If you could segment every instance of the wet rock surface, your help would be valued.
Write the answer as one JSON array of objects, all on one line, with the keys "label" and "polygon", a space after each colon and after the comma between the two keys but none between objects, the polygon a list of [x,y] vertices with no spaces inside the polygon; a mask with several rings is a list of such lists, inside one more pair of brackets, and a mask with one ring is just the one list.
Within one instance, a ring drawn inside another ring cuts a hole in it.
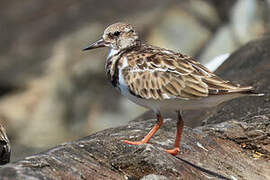
[{"label": "wet rock surface", "polygon": [[213,111],[207,119],[188,119],[195,121],[205,120],[205,125],[194,128],[185,127],[181,144],[181,152],[175,158],[162,150],[172,147],[175,134],[176,119],[167,118],[163,126],[148,144],[136,146],[124,144],[120,141],[127,139],[132,140],[140,140],[153,126],[155,120],[146,115],[132,121],[127,125],[101,131],[79,140],[60,145],[49,150],[0,167],[0,179],[91,179],[95,177],[99,179],[145,179],[149,178],[164,179],[238,179],[259,180],[270,179],[270,116],[269,109],[270,105],[269,98],[269,65],[270,55],[268,50],[270,46],[270,38],[266,37],[249,43],[231,55],[227,62],[219,68],[217,72],[226,79],[233,79],[238,82],[255,85],[256,91],[265,93],[264,97],[246,97],[234,100]]}]

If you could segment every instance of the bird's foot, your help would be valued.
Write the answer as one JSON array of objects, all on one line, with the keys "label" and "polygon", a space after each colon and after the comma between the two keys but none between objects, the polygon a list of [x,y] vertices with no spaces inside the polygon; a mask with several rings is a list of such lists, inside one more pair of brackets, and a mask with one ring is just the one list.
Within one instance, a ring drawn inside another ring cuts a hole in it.
[{"label": "bird's foot", "polygon": [[179,153],[180,149],[177,147],[174,148],[169,150],[165,150],[165,151],[174,156],[175,156]]},{"label": "bird's foot", "polygon": [[[136,145],[145,144],[148,142],[142,141],[144,140],[138,141],[132,141],[124,140],[121,142],[126,143],[132,145]],[[175,156],[179,153],[180,149],[177,147],[174,148],[169,150],[165,150],[165,152],[166,152],[174,156]]]},{"label": "bird's foot", "polygon": [[132,145],[138,145],[148,143],[144,141],[132,141],[124,140],[121,142],[126,143]]}]

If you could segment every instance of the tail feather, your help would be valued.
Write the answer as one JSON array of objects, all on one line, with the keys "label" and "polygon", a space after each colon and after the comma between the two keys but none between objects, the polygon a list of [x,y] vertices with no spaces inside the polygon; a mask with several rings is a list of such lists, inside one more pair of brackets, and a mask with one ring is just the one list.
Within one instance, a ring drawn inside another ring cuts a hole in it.
[{"label": "tail feather", "polygon": [[237,85],[233,87],[232,86],[229,90],[229,88],[226,90],[219,89],[219,90],[214,93],[219,94],[225,94],[236,93],[245,95],[250,96],[264,96],[264,93],[259,93],[255,92],[253,87],[251,86],[243,86]]},{"label": "tail feather", "polygon": [[254,88],[251,86],[241,86],[240,84],[236,84],[229,81],[226,81],[217,76],[214,75],[203,79],[203,82],[207,84],[208,88],[208,94],[211,95],[218,95],[235,93],[238,94],[254,96],[262,96],[265,94],[261,93],[258,93],[254,92]]},{"label": "tail feather", "polygon": [[238,92],[238,93],[245,92],[250,92],[254,89],[253,88],[252,86],[242,86],[238,85],[238,86],[233,87],[235,88],[228,89],[229,94],[230,93],[234,93],[235,91],[235,93]]},{"label": "tail feather", "polygon": [[250,96],[264,96],[264,93],[259,93],[255,92],[253,87],[251,86],[242,86],[244,87],[240,87],[234,90],[230,91],[230,92],[234,93],[234,92],[246,94]]},{"label": "tail feather", "polygon": [[248,91],[243,92],[243,94],[247,94],[249,96],[264,96],[264,93],[259,93],[255,92],[252,90]]}]

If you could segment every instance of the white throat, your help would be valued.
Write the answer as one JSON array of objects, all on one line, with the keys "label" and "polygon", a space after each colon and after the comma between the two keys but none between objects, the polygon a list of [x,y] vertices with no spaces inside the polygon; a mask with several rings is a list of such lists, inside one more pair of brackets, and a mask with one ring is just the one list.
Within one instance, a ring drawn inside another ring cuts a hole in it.
[{"label": "white throat", "polygon": [[107,58],[108,60],[110,58],[119,52],[120,51],[112,48],[109,50],[109,52]]}]

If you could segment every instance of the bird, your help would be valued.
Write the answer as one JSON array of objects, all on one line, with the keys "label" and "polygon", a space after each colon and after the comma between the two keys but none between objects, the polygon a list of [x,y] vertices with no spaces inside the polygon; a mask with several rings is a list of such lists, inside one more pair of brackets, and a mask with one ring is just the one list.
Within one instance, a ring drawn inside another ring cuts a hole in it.
[{"label": "bird", "polygon": [[156,123],[147,135],[141,141],[133,141],[125,140],[122,142],[132,145],[136,145],[148,143],[153,136],[163,124],[163,113],[170,111],[177,112],[176,135],[173,148],[165,151],[174,156],[178,154],[180,150],[180,143],[184,125],[184,121],[181,114],[183,110],[196,109],[214,107],[226,101],[236,98],[246,96],[260,96],[264,94],[254,94],[252,86],[242,86],[223,79],[213,73],[193,58],[187,55],[167,49],[158,47],[144,43],[139,37],[138,33],[131,24],[119,22],[110,25],[106,28],[101,38],[97,41],[84,48],[83,51],[104,47],[108,47],[109,51],[105,65],[106,76],[115,88],[123,95],[133,102],[148,109],[152,110],[155,114],[157,119]]}]

